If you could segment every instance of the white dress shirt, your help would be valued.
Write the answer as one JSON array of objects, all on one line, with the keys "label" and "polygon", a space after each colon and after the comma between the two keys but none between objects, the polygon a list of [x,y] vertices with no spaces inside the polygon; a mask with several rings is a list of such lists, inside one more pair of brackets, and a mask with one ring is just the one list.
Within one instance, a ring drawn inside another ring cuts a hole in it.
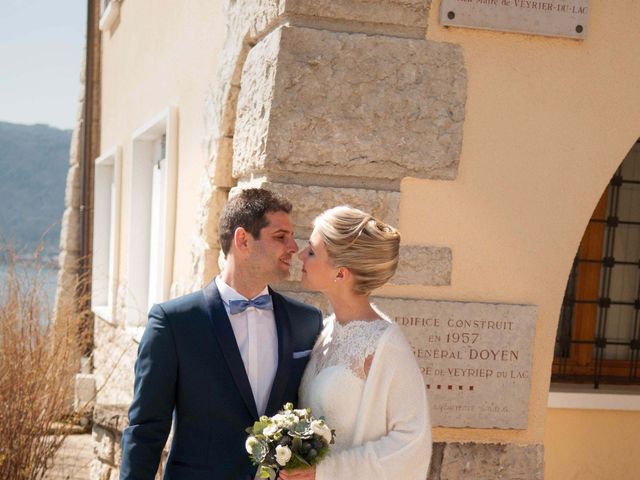
[{"label": "white dress shirt", "polygon": [[[274,314],[273,310],[265,310],[249,307],[243,312],[230,315],[229,300],[250,300],[241,295],[217,276],[215,282],[228,315],[252,390],[257,409],[259,415],[264,415],[277,367],[278,359],[278,348],[277,333]],[[267,287],[256,296],[269,294]]]}]

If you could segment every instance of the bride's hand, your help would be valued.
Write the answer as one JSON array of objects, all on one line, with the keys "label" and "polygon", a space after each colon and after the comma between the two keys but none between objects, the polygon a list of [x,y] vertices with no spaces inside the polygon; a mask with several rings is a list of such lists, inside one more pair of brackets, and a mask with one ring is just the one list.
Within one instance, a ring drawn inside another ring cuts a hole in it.
[{"label": "bride's hand", "polygon": [[279,478],[283,480],[315,480],[315,474],[316,470],[315,466],[309,468],[301,469],[287,471],[283,470],[279,472]]}]

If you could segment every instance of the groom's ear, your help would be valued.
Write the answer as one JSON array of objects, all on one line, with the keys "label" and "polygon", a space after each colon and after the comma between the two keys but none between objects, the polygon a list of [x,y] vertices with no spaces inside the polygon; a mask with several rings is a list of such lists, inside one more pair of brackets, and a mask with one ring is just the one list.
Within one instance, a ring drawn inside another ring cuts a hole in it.
[{"label": "groom's ear", "polygon": [[248,247],[249,234],[243,227],[239,227],[234,230],[233,242],[234,248],[239,252],[246,251]]}]

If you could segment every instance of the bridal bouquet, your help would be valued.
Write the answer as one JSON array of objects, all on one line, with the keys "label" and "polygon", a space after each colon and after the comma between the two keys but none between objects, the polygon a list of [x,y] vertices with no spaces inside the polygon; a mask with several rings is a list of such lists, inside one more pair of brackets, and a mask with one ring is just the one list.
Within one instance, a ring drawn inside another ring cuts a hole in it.
[{"label": "bridal bouquet", "polygon": [[335,432],[327,426],[322,418],[316,419],[311,414],[311,409],[294,409],[293,403],[286,403],[282,411],[271,417],[263,416],[251,427],[246,430],[249,435],[245,444],[246,449],[253,463],[258,466],[258,477],[267,479],[275,480],[277,472],[283,469],[289,470],[308,467],[318,464],[329,451],[329,445],[334,443]]}]

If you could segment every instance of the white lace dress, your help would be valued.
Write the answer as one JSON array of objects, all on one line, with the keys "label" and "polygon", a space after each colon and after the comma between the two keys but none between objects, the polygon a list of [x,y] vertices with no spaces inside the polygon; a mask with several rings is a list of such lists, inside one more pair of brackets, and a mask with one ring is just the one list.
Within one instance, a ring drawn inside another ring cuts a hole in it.
[{"label": "white lace dress", "polygon": [[431,429],[423,380],[410,347],[399,327],[386,319],[370,321],[353,321],[343,325],[332,316],[325,320],[325,327],[314,348],[300,386],[300,406],[312,408],[314,416],[323,416],[330,427],[336,430],[336,442],[330,454],[317,468],[315,480],[398,479],[426,479],[431,452]]}]

